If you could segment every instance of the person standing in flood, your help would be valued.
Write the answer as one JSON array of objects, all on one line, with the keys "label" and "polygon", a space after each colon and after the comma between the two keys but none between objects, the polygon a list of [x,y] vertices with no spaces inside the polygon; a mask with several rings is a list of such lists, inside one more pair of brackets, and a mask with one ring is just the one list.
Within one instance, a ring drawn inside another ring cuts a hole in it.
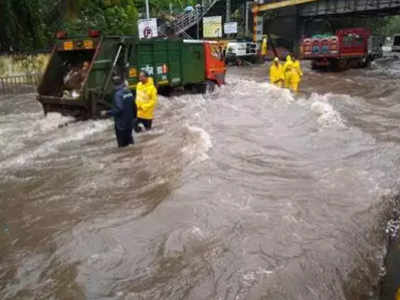
[{"label": "person standing in flood", "polygon": [[270,71],[270,83],[280,88],[282,88],[284,80],[284,75],[282,65],[281,65],[278,57],[275,57],[273,63],[271,64]]},{"label": "person standing in flood", "polygon": [[290,88],[292,91],[292,92],[297,94],[298,93],[299,85],[301,81],[303,74],[301,67],[300,61],[298,60],[296,56],[294,56],[293,63],[292,73],[290,81]]},{"label": "person standing in flood", "polygon": [[149,77],[145,71],[141,71],[139,77],[140,82],[138,84],[136,88],[136,96],[137,116],[136,123],[134,128],[135,132],[140,132],[144,129],[149,130],[152,128],[152,124],[155,106],[157,105],[157,90],[154,84],[153,79]]},{"label": "person standing in flood", "polygon": [[111,78],[115,89],[115,93],[113,98],[112,109],[108,111],[102,111],[101,114],[103,116],[110,116],[114,117],[115,127],[115,131],[118,147],[125,147],[131,144],[134,144],[134,140],[132,134],[134,115],[133,108],[132,104],[134,99],[132,93],[126,86],[123,79],[119,75],[115,75]]},{"label": "person standing in flood", "polygon": [[290,55],[287,55],[286,60],[286,61],[283,67],[284,79],[284,87],[288,89],[290,88],[291,79],[292,75],[292,70],[294,66]]}]

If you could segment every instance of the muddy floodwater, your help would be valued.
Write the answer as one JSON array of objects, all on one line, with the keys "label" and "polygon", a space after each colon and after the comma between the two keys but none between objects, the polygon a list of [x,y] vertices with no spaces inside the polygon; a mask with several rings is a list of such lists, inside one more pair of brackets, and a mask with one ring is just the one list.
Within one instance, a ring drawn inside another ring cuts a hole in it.
[{"label": "muddy floodwater", "polygon": [[397,205],[400,157],[400,60],[386,59],[365,70],[351,70],[341,73],[315,73],[306,66],[300,95],[294,97],[290,92],[267,84],[267,66],[230,68],[227,84],[209,96],[186,94],[160,98],[153,131],[135,136],[136,146],[117,150],[112,120],[77,122],[64,126],[72,119],[51,113],[45,119],[34,94],[0,97],[0,299],[65,299],[138,300],[147,299],[242,300],[270,299],[275,300],[359,300],[378,299],[378,287],[386,248],[384,229]]}]

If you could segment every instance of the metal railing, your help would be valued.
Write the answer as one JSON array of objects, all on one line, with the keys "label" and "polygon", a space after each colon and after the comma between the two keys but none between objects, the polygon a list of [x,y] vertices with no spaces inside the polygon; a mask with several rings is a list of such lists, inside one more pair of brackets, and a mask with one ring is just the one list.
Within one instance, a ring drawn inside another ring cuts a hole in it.
[{"label": "metal railing", "polygon": [[[201,20],[216,3],[222,0],[203,0],[202,7],[196,8],[189,12],[186,12],[180,15],[172,22],[170,27],[173,28],[176,35],[182,35],[186,38],[192,38],[186,33],[186,29],[187,30],[194,26],[199,22],[201,22]],[[161,25],[159,29],[160,32],[165,32],[165,25]]]},{"label": "metal railing", "polygon": [[0,77],[0,95],[21,94],[35,92],[38,85],[40,81],[42,74],[38,73],[31,73],[27,74],[12,76],[8,76]]}]

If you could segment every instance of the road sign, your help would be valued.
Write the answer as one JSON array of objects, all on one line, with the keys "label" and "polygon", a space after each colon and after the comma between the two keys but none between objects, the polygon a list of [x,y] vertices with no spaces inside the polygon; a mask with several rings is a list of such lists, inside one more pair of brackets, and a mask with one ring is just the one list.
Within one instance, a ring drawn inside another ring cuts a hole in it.
[{"label": "road sign", "polygon": [[224,23],[224,33],[227,34],[233,34],[237,33],[237,22],[227,22],[229,23]]},{"label": "road sign", "polygon": [[142,39],[146,39],[153,38],[158,36],[157,25],[157,20],[156,18],[153,18],[149,19],[144,19],[138,20],[138,24],[139,38]]},{"label": "road sign", "polygon": [[215,16],[213,17],[204,17],[203,20],[203,36],[206,38],[215,38],[222,37],[222,17],[220,16]]}]

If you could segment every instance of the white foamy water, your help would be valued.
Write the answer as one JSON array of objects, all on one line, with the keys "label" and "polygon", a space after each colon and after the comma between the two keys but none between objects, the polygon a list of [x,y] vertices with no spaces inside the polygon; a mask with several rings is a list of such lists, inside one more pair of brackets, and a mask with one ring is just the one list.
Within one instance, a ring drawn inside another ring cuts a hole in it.
[{"label": "white foamy water", "polygon": [[187,126],[188,131],[187,140],[187,145],[181,150],[184,154],[189,156],[194,157],[194,164],[208,159],[209,157],[207,154],[210,149],[212,148],[212,144],[210,135],[203,129],[198,127],[191,126]]},{"label": "white foamy water", "polygon": [[330,127],[335,126],[339,128],[345,128],[345,125],[341,117],[339,112],[335,110],[331,104],[326,100],[330,98],[329,94],[324,96],[313,94],[308,100],[312,102],[310,107],[311,111],[312,111],[318,115],[318,122],[321,126],[326,127]]},{"label": "white foamy water", "polygon": [[[58,128],[58,126],[73,120],[72,118],[61,117],[59,114],[52,114],[49,119],[40,119],[35,122],[32,122],[32,127],[25,132],[22,130],[19,135],[14,133],[13,138],[18,140],[19,142],[16,146],[8,150],[8,153],[12,153],[14,154],[5,161],[0,163],[2,168],[18,167],[24,164],[31,162],[38,158],[43,158],[52,153],[57,152],[59,147],[72,142],[81,141],[96,133],[105,131],[107,129],[111,126],[111,121],[91,121],[75,123],[63,128]],[[24,151],[24,145],[32,139],[42,135],[44,135],[41,143],[28,151]],[[12,137],[4,137],[4,140],[10,140]]]},{"label": "white foamy water", "polygon": [[[379,100],[364,97],[344,95],[346,89],[323,92],[321,86],[340,87],[350,83],[340,76],[329,74],[309,83],[318,93],[296,95],[268,84],[266,66],[256,74],[257,68],[243,68],[228,77],[228,85],[207,96],[178,93],[170,98],[160,97],[152,131],[135,135],[136,145],[122,149],[116,147],[112,120],[79,122],[57,128],[70,120],[58,115],[40,116],[37,106],[18,114],[22,106],[15,102],[1,122],[1,137],[6,139],[7,156],[1,160],[0,204],[4,233],[0,279],[3,283],[0,297],[9,300],[28,294],[33,299],[78,298],[119,300],[123,299],[252,300],[266,299],[283,300],[316,300],[325,299],[346,300],[345,292],[363,300],[378,282],[384,244],[379,232],[387,209],[392,204],[384,198],[395,199],[400,157],[399,130],[400,109],[391,90],[379,94]],[[397,224],[391,222],[387,233],[397,232]]]}]

